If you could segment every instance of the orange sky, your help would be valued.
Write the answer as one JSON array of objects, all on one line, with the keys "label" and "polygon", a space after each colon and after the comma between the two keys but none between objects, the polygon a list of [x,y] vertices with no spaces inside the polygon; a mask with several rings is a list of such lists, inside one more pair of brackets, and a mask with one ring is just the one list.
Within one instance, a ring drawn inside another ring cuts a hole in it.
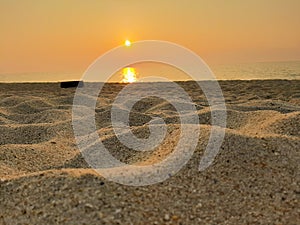
[{"label": "orange sky", "polygon": [[268,61],[300,60],[300,0],[196,0],[192,1],[160,0],[143,1],[133,0],[117,0],[113,1],[91,0],[84,1],[76,0],[45,0],[41,1],[31,0],[0,0],[0,25],[1,29],[0,42],[0,73],[35,72],[83,72],[92,61],[106,51],[123,43],[126,38],[133,40],[157,39],[170,41],[183,45],[199,54],[208,64],[245,62]]}]

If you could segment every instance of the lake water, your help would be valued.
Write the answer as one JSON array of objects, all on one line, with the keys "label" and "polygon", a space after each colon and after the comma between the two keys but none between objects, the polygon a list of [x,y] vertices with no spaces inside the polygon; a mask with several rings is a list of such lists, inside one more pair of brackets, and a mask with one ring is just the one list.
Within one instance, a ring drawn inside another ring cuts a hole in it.
[{"label": "lake water", "polygon": [[[287,79],[289,80],[300,79],[300,61],[295,61],[291,62],[269,62],[251,63],[220,65],[209,65],[218,80],[242,80],[265,79]],[[0,74],[0,82],[55,82],[67,80],[77,80],[81,79],[82,74],[78,73],[20,73],[18,74]],[[139,64],[133,65],[138,72],[138,77],[157,76],[161,76],[171,80],[192,80],[189,76],[178,69],[165,64],[151,63],[143,63]],[[122,79],[120,70],[111,77],[109,81],[116,82],[120,82]]]}]

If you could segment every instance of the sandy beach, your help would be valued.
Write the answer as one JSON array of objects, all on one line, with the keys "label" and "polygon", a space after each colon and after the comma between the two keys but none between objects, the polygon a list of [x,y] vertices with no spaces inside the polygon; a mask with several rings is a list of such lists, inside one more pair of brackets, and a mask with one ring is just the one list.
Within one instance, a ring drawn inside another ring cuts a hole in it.
[{"label": "sandy beach", "polygon": [[[109,181],[91,169],[82,156],[76,145],[72,127],[72,107],[75,88],[61,89],[58,83],[47,83],[0,84],[0,224],[278,224],[300,224],[300,80],[254,80],[252,81],[220,81],[227,108],[227,124],[225,138],[220,151],[213,163],[206,171],[198,172],[198,166],[208,141],[211,127],[210,110],[204,95],[196,86],[195,82],[179,82],[195,103],[200,122],[201,131],[197,147],[191,159],[179,172],[162,183],[141,187],[126,186]],[[165,144],[159,147],[158,152],[136,152],[119,143],[110,124],[110,108],[115,97],[125,84],[107,84],[100,94],[95,111],[98,132],[105,145],[109,147],[113,156],[124,162],[133,164],[138,163],[150,164],[160,160],[171,152],[173,145],[179,139],[178,119],[173,107],[162,99],[148,98],[136,104],[130,118],[130,124],[136,136],[147,137],[147,123],[153,115],[163,118],[171,131],[165,138]]]}]

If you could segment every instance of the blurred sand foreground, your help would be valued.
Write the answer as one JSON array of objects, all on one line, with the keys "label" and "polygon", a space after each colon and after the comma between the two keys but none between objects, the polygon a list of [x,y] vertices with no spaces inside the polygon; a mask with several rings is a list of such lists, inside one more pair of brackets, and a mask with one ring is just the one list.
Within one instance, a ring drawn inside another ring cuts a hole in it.
[{"label": "blurred sand foreground", "polygon": [[[226,136],[221,149],[212,166],[203,172],[198,171],[199,162],[207,143],[211,126],[209,107],[203,94],[192,81],[179,83],[191,97],[196,105],[201,125],[201,132],[197,148],[189,163],[174,176],[162,183],[143,187],[126,186],[108,181],[90,169],[82,157],[76,145],[71,124],[71,112],[74,93],[75,89],[60,89],[58,83],[42,84],[0,84],[0,224],[279,224],[300,224],[300,81],[267,80],[263,81],[220,81],[226,102],[228,117],[227,121]],[[168,134],[165,139],[166,143],[159,148],[157,152],[136,152],[119,143],[114,134],[110,122],[110,107],[115,97],[125,84],[108,84],[101,92],[95,112],[97,128],[103,142],[115,157],[126,163],[151,163],[160,160],[170,153],[179,136],[178,128],[179,124],[175,109],[164,100],[157,98],[147,98],[137,103],[131,113],[130,124],[136,136],[145,138],[148,134],[147,123],[153,115],[163,118],[173,132]]]}]

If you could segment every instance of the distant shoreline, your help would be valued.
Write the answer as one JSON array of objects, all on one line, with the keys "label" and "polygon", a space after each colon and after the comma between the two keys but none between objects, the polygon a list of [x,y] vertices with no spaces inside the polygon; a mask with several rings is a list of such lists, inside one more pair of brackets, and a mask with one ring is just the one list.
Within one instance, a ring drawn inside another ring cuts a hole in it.
[{"label": "distant shoreline", "polygon": [[[252,82],[259,81],[300,81],[300,77],[297,79],[237,79],[231,80],[227,79],[207,80],[193,81],[195,80],[185,80],[187,81],[181,80],[176,80],[171,82],[175,82],[180,83],[189,82],[207,82],[211,81],[226,82],[240,82],[238,81],[245,82],[243,81],[248,82],[254,81]],[[7,84],[59,84],[62,82],[73,81],[77,81],[75,80],[63,80],[65,81],[61,81],[51,82],[53,81],[47,82],[48,81],[43,82],[39,81],[35,82],[34,81],[16,82],[0,82],[0,85]],[[115,84],[123,84],[121,85],[128,84],[134,84],[134,83],[129,83],[115,82],[111,82],[93,81],[82,81],[85,83],[96,83]],[[169,82],[155,81],[149,81],[145,82],[135,82],[135,85],[136,84],[155,83],[167,83]]]}]

